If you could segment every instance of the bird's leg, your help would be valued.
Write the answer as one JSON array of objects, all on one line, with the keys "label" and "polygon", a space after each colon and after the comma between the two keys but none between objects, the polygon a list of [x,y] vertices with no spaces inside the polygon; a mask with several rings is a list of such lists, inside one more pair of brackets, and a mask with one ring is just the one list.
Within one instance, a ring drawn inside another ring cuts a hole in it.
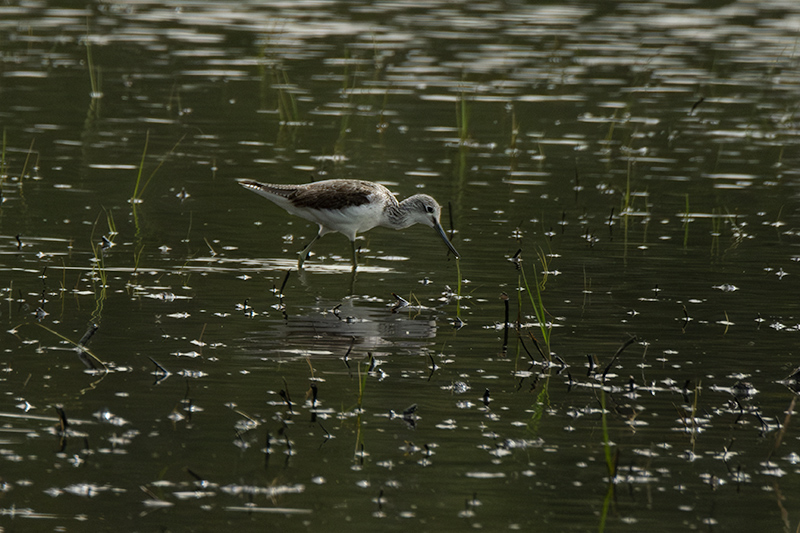
[{"label": "bird's leg", "polygon": [[357,252],[355,240],[351,242],[352,246],[352,260],[353,262],[352,267],[352,271],[355,272],[357,268]]},{"label": "bird's leg", "polygon": [[320,231],[309,243],[301,252],[299,252],[300,257],[298,261],[298,270],[302,270],[304,262],[307,257],[310,250],[315,241],[319,239],[321,235],[321,228]]}]

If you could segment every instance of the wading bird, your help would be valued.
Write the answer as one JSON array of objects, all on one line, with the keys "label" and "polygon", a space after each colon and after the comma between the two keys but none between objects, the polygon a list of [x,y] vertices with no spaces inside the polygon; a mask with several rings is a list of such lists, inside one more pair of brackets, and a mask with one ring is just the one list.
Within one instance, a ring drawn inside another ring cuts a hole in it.
[{"label": "wading bird", "polygon": [[399,202],[389,190],[382,185],[367,181],[348,179],[335,179],[300,185],[267,184],[247,179],[239,179],[240,185],[270,200],[292,214],[318,224],[319,232],[299,254],[298,268],[301,269],[313,243],[327,233],[338,232],[346,236],[352,243],[353,271],[357,265],[355,239],[357,234],[379,226],[400,230],[418,223],[434,228],[456,258],[460,256],[445,234],[440,222],[441,208],[433,197],[423,194],[417,194]]}]

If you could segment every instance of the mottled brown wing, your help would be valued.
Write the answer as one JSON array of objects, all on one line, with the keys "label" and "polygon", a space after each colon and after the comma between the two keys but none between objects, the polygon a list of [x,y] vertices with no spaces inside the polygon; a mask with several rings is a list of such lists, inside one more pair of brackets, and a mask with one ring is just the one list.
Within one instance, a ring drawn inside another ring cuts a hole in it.
[{"label": "mottled brown wing", "polygon": [[334,180],[330,182],[322,182],[298,189],[288,197],[292,204],[297,207],[324,210],[340,210],[348,207],[357,206],[369,203],[369,197],[374,191],[370,184],[362,182],[346,180]]}]

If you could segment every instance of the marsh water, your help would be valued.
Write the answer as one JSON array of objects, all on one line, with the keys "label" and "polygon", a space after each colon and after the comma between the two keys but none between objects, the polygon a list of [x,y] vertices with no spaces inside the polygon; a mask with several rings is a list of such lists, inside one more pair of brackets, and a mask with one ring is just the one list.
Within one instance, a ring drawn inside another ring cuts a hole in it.
[{"label": "marsh water", "polygon": [[[800,258],[800,131],[798,127],[800,6],[795,1],[541,2],[377,2],[300,0],[288,2],[52,2],[0,2],[0,124],[3,130],[0,219],[0,465],[0,529],[7,531],[404,531],[517,530],[540,531],[796,531],[800,520],[800,431],[796,415]],[[289,184],[335,177],[380,181],[402,198],[424,191],[443,204],[442,222],[462,257],[457,261],[430,228],[374,229],[357,240],[361,266],[351,274],[349,241],[338,233],[319,240],[303,272],[296,271],[296,255],[318,228],[238,186],[237,177]]]}]

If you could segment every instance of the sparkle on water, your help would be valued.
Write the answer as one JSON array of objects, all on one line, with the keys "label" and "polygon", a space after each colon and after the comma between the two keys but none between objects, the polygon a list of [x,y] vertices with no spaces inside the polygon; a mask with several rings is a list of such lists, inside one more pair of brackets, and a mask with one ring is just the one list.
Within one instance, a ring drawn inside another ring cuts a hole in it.
[{"label": "sparkle on water", "polygon": [[[266,523],[285,530],[466,529],[796,530],[798,437],[795,424],[798,244],[798,6],[791,2],[585,2],[575,5],[426,2],[300,2],[103,3],[76,8],[32,2],[0,6],[3,149],[0,158],[0,284],[3,369],[1,515],[25,527],[35,519],[62,530],[203,528],[208,523],[263,529]],[[294,254],[316,227],[244,199],[235,177],[285,183],[348,177],[380,182],[403,198],[422,192],[444,202],[442,222],[465,259],[441,262],[442,244],[423,231],[372,231],[359,237],[359,278],[353,281],[342,239],[316,242],[317,261],[298,274]],[[538,282],[553,354],[547,354],[532,304]]]}]

